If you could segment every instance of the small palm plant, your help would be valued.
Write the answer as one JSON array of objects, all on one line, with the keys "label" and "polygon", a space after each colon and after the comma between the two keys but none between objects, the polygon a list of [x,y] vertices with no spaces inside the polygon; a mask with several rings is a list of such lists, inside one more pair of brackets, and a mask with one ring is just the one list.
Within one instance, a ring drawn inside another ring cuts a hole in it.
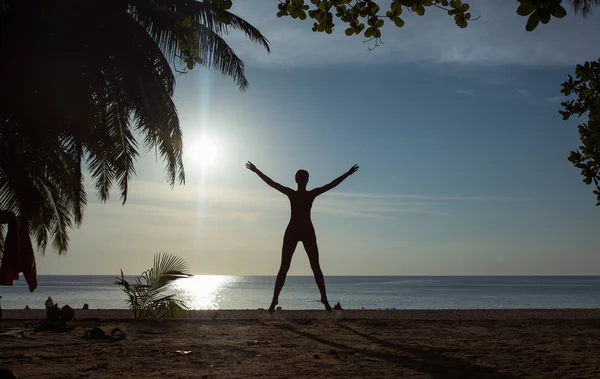
[{"label": "small palm plant", "polygon": [[188,271],[187,264],[183,258],[167,253],[159,253],[154,256],[154,264],[152,268],[145,271],[131,283],[126,280],[121,269],[121,277],[116,277],[116,284],[123,287],[122,289],[127,295],[129,308],[133,310],[135,319],[148,318],[160,319],[161,318],[176,318],[185,314],[188,308],[182,300],[176,299],[174,294],[165,294],[165,290],[167,285],[175,280],[192,276]]}]

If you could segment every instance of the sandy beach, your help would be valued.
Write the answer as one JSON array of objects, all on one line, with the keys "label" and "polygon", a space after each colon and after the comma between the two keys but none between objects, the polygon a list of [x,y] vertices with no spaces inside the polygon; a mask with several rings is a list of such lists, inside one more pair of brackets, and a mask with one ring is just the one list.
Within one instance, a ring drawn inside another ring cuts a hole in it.
[{"label": "sandy beach", "polygon": [[[192,311],[186,319],[161,321],[133,320],[128,310],[99,310],[77,311],[73,330],[63,332],[26,330],[26,324],[40,325],[43,310],[4,310],[5,333],[0,334],[0,359],[2,364],[15,370],[21,378],[122,378],[163,377],[174,378],[315,377],[355,378],[364,377],[431,378],[600,378],[600,310],[491,310],[411,311],[343,310],[329,314],[324,311],[278,311],[272,316],[261,310]],[[117,327],[127,334],[124,340],[86,340],[81,338],[85,331],[97,326],[107,333]]]}]

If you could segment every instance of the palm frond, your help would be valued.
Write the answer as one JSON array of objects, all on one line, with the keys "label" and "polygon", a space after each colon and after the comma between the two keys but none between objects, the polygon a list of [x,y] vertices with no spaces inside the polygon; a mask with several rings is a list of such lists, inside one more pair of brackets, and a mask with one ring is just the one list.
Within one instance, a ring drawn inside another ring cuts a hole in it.
[{"label": "palm frond", "polygon": [[122,290],[127,294],[127,300],[129,307],[134,311],[134,318],[142,318],[151,317],[155,318],[172,317],[179,317],[187,308],[181,300],[175,298],[173,294],[164,294],[167,285],[173,281],[191,276],[187,271],[187,264],[183,258],[167,253],[159,253],[154,256],[154,262],[153,267],[145,271],[139,276],[134,279],[135,283],[129,283],[125,278],[121,269],[121,277],[116,278],[115,284],[122,286]]},{"label": "palm frond", "polygon": [[61,253],[65,253],[68,248],[69,237],[68,236],[68,230],[72,225],[68,206],[66,204],[63,192],[55,182],[46,178],[38,178],[36,184],[43,199],[44,204],[48,205],[48,211],[52,220],[49,224],[53,237],[53,245],[55,249]]},{"label": "palm frond", "polygon": [[69,171],[70,179],[69,190],[67,190],[67,194],[69,194],[69,205],[73,212],[74,221],[79,227],[83,219],[84,210],[87,203],[87,196],[85,188],[85,179],[82,171],[83,145],[81,141],[74,141],[72,150],[68,150],[69,155],[73,157],[72,167]]},{"label": "palm frond", "polygon": [[570,0],[571,6],[571,7],[576,15],[580,12],[583,17],[587,17],[587,16],[592,14],[592,11],[593,5],[600,5],[600,0]]},{"label": "palm frond", "polygon": [[172,59],[176,58],[178,51],[176,40],[173,35],[173,29],[177,22],[187,18],[198,24],[206,27],[211,31],[220,35],[228,34],[230,29],[242,31],[249,40],[258,44],[270,53],[269,41],[261,32],[245,20],[230,12],[217,8],[209,3],[192,0],[134,0],[130,2],[133,6],[132,13],[141,25],[149,29],[150,34],[159,44],[167,56]]},{"label": "palm frond", "polygon": [[199,41],[200,55],[204,66],[217,69],[225,75],[231,77],[237,84],[239,88],[243,90],[248,87],[248,82],[244,73],[244,63],[235,53],[225,41],[225,40],[215,33],[210,33],[206,27],[199,25],[200,35],[200,43]]},{"label": "palm frond", "polygon": [[[221,36],[228,34],[231,29],[243,32],[248,39],[264,47],[266,51],[270,52],[269,41],[252,25],[238,16],[209,4],[190,0],[160,0],[156,1],[138,0],[133,2],[132,15],[142,26],[146,28],[153,39],[157,41],[166,56],[174,63],[183,55],[178,43],[176,25],[186,19],[191,20],[193,28],[199,32],[200,39],[199,48],[205,57],[209,56],[210,62],[206,66],[218,69],[225,75],[233,78],[241,90],[246,89],[248,84],[244,74],[244,67],[233,51],[225,42]],[[227,63],[223,61],[233,57],[234,61]],[[219,50],[212,50],[207,55],[207,51],[215,47]],[[219,42],[215,46],[215,41]],[[222,57],[217,57],[222,53]]]},{"label": "palm frond", "polygon": [[184,259],[178,256],[166,253],[159,253],[154,256],[154,263],[152,268],[147,273],[147,283],[154,288],[162,288],[174,280],[191,276],[191,274],[187,273],[188,267]]},{"label": "palm frond", "polygon": [[117,145],[115,149],[115,157],[112,158],[115,160],[115,178],[118,182],[121,193],[122,202],[125,203],[127,199],[128,189],[128,182],[135,173],[134,163],[137,156],[137,144],[131,130],[129,123],[129,116],[120,104],[113,104],[108,110],[107,118],[104,124],[110,135],[111,140]]},{"label": "palm frond", "polygon": [[170,112],[167,114],[159,115],[148,112],[135,111],[134,117],[139,129],[143,132],[145,144],[149,150],[157,149],[157,151],[165,163],[166,179],[172,187],[177,180],[181,183],[185,183],[185,175],[183,165],[183,136],[179,124],[176,110],[174,104],[170,98],[164,98],[163,110]]},{"label": "palm frond", "polygon": [[158,299],[154,302],[153,307],[156,317],[160,319],[165,318],[177,318],[185,315],[188,309],[184,302],[182,300],[174,298],[173,294]]},{"label": "palm frond", "polygon": [[[46,248],[49,232],[54,234],[54,245],[60,253],[66,251],[68,244],[67,229],[71,227],[72,221],[64,189],[68,182],[65,174],[68,170],[65,159],[65,154],[60,147],[60,140],[50,140],[46,142],[47,149],[43,155],[35,154],[37,144],[35,139],[27,141],[11,139],[11,132],[3,132],[2,137],[3,142],[15,142],[7,145],[0,163],[0,208],[12,211],[28,220],[30,232],[36,236],[37,242],[42,251]],[[13,162],[19,162],[19,166],[15,166]]]},{"label": "palm frond", "polygon": [[5,237],[4,235],[5,231],[4,224],[0,224],[0,262],[1,262],[4,250]]}]

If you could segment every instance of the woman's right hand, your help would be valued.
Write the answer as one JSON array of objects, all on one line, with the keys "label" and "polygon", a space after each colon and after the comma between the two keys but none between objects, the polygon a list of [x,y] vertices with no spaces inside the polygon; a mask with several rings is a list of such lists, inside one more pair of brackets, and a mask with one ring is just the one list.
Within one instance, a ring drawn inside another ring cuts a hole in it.
[{"label": "woman's right hand", "polygon": [[359,168],[359,166],[355,164],[355,165],[350,168],[347,173],[349,175],[351,175],[356,172]]},{"label": "woman's right hand", "polygon": [[249,161],[245,164],[246,168],[253,172],[257,172],[257,170],[258,170],[254,164]]}]

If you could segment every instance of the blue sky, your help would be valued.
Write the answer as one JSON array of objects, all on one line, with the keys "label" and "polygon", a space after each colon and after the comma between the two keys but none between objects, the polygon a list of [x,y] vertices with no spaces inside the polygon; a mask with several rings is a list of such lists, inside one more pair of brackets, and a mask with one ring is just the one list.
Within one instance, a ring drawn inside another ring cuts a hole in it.
[{"label": "blue sky", "polygon": [[[234,34],[227,39],[246,63],[250,89],[240,93],[232,81],[202,68],[178,77],[176,99],[186,143],[186,185],[171,189],[164,180],[163,168],[151,152],[139,160],[127,204],[121,207],[117,193],[107,205],[99,203],[92,192],[82,227],[72,233],[69,254],[59,257],[52,249],[38,259],[38,273],[97,274],[138,273],[151,265],[153,253],[163,250],[183,256],[196,274],[275,274],[278,270],[282,237],[289,215],[288,200],[243,167],[247,159],[284,186],[293,186],[293,172],[302,167],[311,173],[310,187],[324,185],[356,163],[362,168],[337,188],[318,199],[312,211],[325,275],[447,275],[600,274],[600,256],[597,243],[600,215],[591,187],[583,184],[578,172],[565,158],[578,145],[577,120],[566,122],[559,117],[560,85],[577,63],[599,58],[594,36],[600,36],[600,24],[594,15],[587,19],[571,16],[539,26],[532,34],[524,30],[526,19],[515,14],[517,2],[470,1],[473,15],[482,17],[461,31],[445,13],[432,10],[423,17],[407,15],[404,29],[384,28],[384,44],[370,52],[360,37],[346,37],[341,27],[331,36],[311,32],[311,23],[276,18],[276,1],[236,2],[233,11],[258,27],[272,43],[271,55]],[[211,139],[219,151],[211,166],[195,164],[193,147],[199,139]],[[300,244],[289,274],[311,274],[307,259]]]}]

